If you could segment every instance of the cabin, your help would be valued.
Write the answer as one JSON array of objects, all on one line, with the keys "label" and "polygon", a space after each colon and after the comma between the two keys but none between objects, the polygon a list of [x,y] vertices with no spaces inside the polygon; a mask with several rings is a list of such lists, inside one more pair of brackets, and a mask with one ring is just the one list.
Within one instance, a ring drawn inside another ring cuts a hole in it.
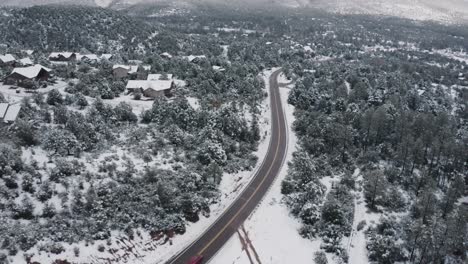
[{"label": "cabin", "polygon": [[164,96],[168,97],[172,96],[172,91],[175,87],[175,83],[171,80],[130,80],[127,84],[126,88],[129,93],[133,93],[139,91],[146,97],[151,98],[155,98]]},{"label": "cabin", "polygon": [[0,55],[0,65],[2,66],[7,65],[14,66],[16,61],[15,57],[11,54],[7,54],[5,55]]},{"label": "cabin", "polygon": [[195,63],[199,63],[202,59],[206,59],[206,56],[204,55],[190,55],[185,58],[187,58],[189,62]]},{"label": "cabin", "polygon": [[22,50],[20,51],[30,56],[33,54],[34,54],[35,51],[33,50]]},{"label": "cabin", "polygon": [[49,60],[51,61],[64,62],[75,61],[77,58],[77,54],[72,52],[54,52],[49,55]]},{"label": "cabin", "polygon": [[18,116],[21,109],[21,105],[19,104],[12,105],[7,103],[0,103],[0,120],[5,123],[11,123],[15,122]]},{"label": "cabin", "polygon": [[83,55],[77,54],[77,60],[81,61],[92,62],[98,62],[100,60],[98,56],[95,54],[87,54]]},{"label": "cabin", "polygon": [[38,64],[34,65],[34,66],[14,68],[11,74],[5,78],[4,83],[10,85],[15,85],[26,88],[31,88],[33,82],[38,81],[46,81],[49,79],[51,70]]},{"label": "cabin", "polygon": [[114,65],[113,68],[113,74],[115,78],[124,78],[128,76],[129,74],[133,74],[137,73],[138,70],[138,66],[136,65]]}]

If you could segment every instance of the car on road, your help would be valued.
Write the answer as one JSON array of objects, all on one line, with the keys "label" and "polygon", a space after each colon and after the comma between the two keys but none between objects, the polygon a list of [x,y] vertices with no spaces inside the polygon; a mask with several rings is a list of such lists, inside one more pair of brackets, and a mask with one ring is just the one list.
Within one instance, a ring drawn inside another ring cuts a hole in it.
[{"label": "car on road", "polygon": [[203,260],[203,256],[201,255],[198,255],[191,257],[188,263],[186,264],[201,264]]}]

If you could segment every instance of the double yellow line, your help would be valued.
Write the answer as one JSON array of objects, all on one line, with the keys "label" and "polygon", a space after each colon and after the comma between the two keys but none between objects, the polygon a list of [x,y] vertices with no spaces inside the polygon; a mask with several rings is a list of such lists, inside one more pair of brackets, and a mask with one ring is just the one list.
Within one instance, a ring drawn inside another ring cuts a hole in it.
[{"label": "double yellow line", "polygon": [[[197,254],[202,256],[206,249],[210,247],[232,223],[244,209],[251,200],[255,194],[259,191],[260,188],[264,183],[270,173],[277,158],[280,147],[281,139],[281,128],[279,108],[278,104],[276,107],[276,117],[278,124],[278,142],[276,148],[274,157],[272,162],[266,174],[260,183],[249,197],[242,206],[230,220]],[[271,85],[270,81],[270,91],[272,94],[272,102],[275,101],[277,105],[277,97],[274,91],[272,93]],[[275,76],[275,82],[277,82],[277,74],[275,73],[272,75]],[[279,90],[278,84],[277,86],[278,90]]]}]

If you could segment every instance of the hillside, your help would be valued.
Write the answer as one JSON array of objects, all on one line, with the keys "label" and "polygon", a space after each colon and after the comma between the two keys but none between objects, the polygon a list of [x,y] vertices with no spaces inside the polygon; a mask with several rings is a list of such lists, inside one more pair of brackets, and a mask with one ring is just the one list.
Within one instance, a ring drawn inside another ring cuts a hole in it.
[{"label": "hillside", "polygon": [[[158,0],[86,0],[80,1],[79,5],[90,5],[116,9],[125,9],[136,5],[145,4],[159,4],[172,5],[176,7],[181,5],[188,6],[198,5],[206,3],[217,4],[231,4],[244,6],[247,4],[253,6],[276,6],[292,8],[302,8],[307,7],[324,10],[328,12],[343,14],[365,14],[372,15],[393,16],[416,20],[428,20],[435,21],[447,24],[460,23],[466,23],[468,20],[468,0],[447,0],[443,1],[421,0],[373,0],[369,1],[363,0],[290,0],[283,1],[275,0],[256,0],[252,1],[244,0],[236,0],[227,2],[219,0],[202,0],[194,1],[180,0],[176,1]],[[8,0],[0,2],[0,5],[15,6],[25,6],[51,4],[76,4],[76,1],[66,0],[41,0],[37,1],[29,0],[23,1]]]},{"label": "hillside", "polygon": [[124,16],[118,12],[107,9],[75,6],[71,7],[57,6],[34,6],[34,7],[19,9],[4,9],[3,16],[0,16],[0,23],[5,26],[0,29],[0,43],[7,43],[13,46],[21,46],[34,49],[49,50],[78,50],[85,49],[92,52],[98,52],[119,50],[125,47],[130,50],[140,48],[140,44],[146,40],[152,31],[152,27],[130,17]]}]

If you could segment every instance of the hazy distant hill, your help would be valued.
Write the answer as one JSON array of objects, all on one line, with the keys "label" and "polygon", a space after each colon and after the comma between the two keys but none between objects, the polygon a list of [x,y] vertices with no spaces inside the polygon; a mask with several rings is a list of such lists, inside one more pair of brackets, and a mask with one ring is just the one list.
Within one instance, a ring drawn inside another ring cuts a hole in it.
[{"label": "hazy distant hill", "polygon": [[0,5],[7,6],[29,6],[38,5],[55,4],[59,4],[88,5],[95,6],[96,4],[94,0],[78,0],[80,1],[74,0],[0,0]]},{"label": "hazy distant hill", "polygon": [[[468,0],[445,0],[441,1],[431,0],[232,0],[228,1],[222,0],[81,0],[78,4],[124,9],[134,5],[143,4],[159,3],[163,2],[171,4],[188,3],[192,5],[194,4],[207,2],[212,3],[234,4],[234,3],[262,5],[274,5],[290,7],[310,7],[323,9],[327,11],[344,14],[366,14],[392,16],[396,16],[418,20],[432,20],[447,23],[468,22]],[[47,4],[77,4],[77,0],[26,0],[22,1],[14,0],[3,0],[0,5],[14,5],[25,6]]]}]

